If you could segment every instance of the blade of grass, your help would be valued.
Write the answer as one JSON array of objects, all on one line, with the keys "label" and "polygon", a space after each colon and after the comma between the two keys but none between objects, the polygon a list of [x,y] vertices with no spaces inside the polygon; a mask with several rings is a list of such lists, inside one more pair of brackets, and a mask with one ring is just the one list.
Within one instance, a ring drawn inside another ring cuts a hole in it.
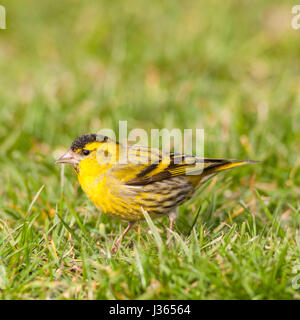
[{"label": "blade of grass", "polygon": [[142,210],[143,214],[154,237],[155,242],[159,250],[163,249],[162,248],[163,243],[161,238],[151,218],[147,212],[142,208]]}]

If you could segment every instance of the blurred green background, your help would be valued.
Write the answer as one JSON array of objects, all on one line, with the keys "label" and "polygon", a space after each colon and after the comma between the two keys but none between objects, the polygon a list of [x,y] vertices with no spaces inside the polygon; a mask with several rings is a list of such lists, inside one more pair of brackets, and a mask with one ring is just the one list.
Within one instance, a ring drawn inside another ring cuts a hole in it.
[{"label": "blurred green background", "polygon": [[[113,1],[28,1],[24,4],[13,0],[0,2],[7,9],[7,30],[0,30],[0,119],[1,171],[8,175],[6,168],[8,158],[11,166],[38,169],[40,160],[52,166],[54,158],[62,151],[58,148],[67,148],[77,136],[104,128],[111,128],[117,131],[119,120],[128,120],[128,128],[144,128],[149,132],[151,128],[205,128],[205,155],[209,157],[222,157],[263,160],[265,165],[257,169],[265,174],[260,179],[281,186],[299,188],[294,181],[295,176],[299,177],[300,118],[299,95],[300,87],[299,32],[290,27],[292,1],[164,1]],[[46,168],[40,168],[40,179],[47,183],[49,177],[45,172]]]},{"label": "blurred green background", "polygon": [[[299,211],[300,179],[300,31],[291,29],[292,9],[295,1],[254,0],[192,1],[162,0],[144,1],[49,0],[0,1],[7,11],[7,29],[0,32],[0,218],[12,228],[16,228],[38,190],[45,185],[34,209],[37,214],[37,235],[52,217],[60,200],[60,169],[54,166],[54,161],[77,136],[104,128],[118,129],[118,120],[128,120],[128,128],[145,128],[149,133],[151,128],[205,128],[205,156],[261,160],[264,164],[232,172],[233,178],[225,178],[231,190],[249,197],[248,189],[251,182],[258,189],[270,211],[281,201],[280,214],[286,214],[287,226],[295,233],[300,225]],[[65,195],[74,208],[78,208],[86,199],[78,187],[75,177],[68,168]],[[13,279],[15,262],[3,257],[3,265],[9,266],[10,279]],[[232,197],[233,193],[220,192],[218,208]],[[114,224],[102,217],[110,232]],[[4,244],[3,254],[9,255]],[[229,297],[220,292],[219,297]],[[236,205],[231,203],[230,211]]]}]

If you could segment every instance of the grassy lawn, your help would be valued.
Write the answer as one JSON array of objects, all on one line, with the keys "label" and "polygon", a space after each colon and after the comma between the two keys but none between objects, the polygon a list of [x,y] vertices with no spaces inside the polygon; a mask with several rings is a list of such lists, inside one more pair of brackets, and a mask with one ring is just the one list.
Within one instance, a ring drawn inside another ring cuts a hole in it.
[{"label": "grassy lawn", "polygon": [[[300,30],[291,29],[291,7],[297,3],[287,0],[205,1],[153,0],[103,1],[90,0],[32,1],[2,0],[7,14],[7,29],[0,32],[0,299],[300,299],[300,289],[293,288],[292,281],[297,274],[295,268],[300,267],[300,40]],[[205,128],[205,157],[215,157],[259,160],[263,163],[238,168],[214,178],[206,184],[192,200],[180,207],[180,215],[175,225],[174,245],[170,252],[166,245],[167,217],[154,221],[155,227],[144,222],[127,235],[123,244],[115,257],[105,254],[126,225],[97,211],[82,191],[71,168],[66,167],[64,174],[54,162],[70,145],[77,136],[104,128],[118,129],[118,120],[128,120],[128,129],[143,128],[149,132],[153,128]]]}]

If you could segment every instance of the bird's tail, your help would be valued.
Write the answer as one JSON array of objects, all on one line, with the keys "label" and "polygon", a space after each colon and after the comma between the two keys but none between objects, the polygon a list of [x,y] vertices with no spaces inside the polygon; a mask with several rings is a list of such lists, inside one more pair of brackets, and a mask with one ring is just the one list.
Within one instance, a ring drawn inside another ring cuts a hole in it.
[{"label": "bird's tail", "polygon": [[204,175],[208,175],[216,173],[236,167],[248,164],[260,162],[258,161],[247,160],[245,161],[236,160],[226,159],[207,159],[207,161],[214,161],[211,165],[207,166],[206,167],[203,172]]}]

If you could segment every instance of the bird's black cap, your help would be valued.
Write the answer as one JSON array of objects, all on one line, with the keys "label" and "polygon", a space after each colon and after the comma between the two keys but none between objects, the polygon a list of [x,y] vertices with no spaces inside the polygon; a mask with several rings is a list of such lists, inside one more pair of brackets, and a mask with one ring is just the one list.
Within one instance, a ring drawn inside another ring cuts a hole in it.
[{"label": "bird's black cap", "polygon": [[79,150],[77,149],[82,149],[89,143],[96,142],[94,141],[105,142],[107,139],[107,137],[102,135],[94,134],[84,134],[73,141],[71,145],[71,150],[74,151]]}]

